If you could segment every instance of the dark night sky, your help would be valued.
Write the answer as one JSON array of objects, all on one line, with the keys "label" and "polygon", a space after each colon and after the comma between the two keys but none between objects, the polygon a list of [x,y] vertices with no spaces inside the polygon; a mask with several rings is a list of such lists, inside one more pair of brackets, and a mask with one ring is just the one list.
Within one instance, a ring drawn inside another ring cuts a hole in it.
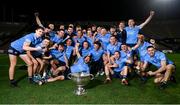
[{"label": "dark night sky", "polygon": [[100,21],[111,21],[122,20],[126,20],[130,18],[135,18],[136,20],[140,20],[144,19],[149,15],[149,11],[153,9],[156,13],[156,16],[153,18],[160,19],[179,19],[180,17],[180,0],[108,0],[86,0],[79,2],[81,1],[75,0],[58,0],[60,1],[54,0],[56,1],[50,0],[49,2],[45,1],[34,1],[30,1],[24,0],[21,4],[17,1],[14,1],[17,3],[11,3],[10,5],[8,1],[6,1],[0,4],[0,10],[2,15],[0,15],[0,20],[12,20],[13,18],[14,22],[20,18],[30,19],[34,17],[33,13],[38,11],[40,13],[40,17],[44,20],[57,21],[85,21],[89,20]]}]

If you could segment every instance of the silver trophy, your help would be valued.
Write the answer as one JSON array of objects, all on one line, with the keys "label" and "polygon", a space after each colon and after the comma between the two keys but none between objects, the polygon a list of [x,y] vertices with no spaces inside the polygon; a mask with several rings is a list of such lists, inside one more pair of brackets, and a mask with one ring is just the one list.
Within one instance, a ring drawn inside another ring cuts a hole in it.
[{"label": "silver trophy", "polygon": [[84,90],[84,86],[88,84],[90,80],[93,80],[94,78],[94,76],[93,75],[88,73],[79,72],[77,73],[72,73],[68,74],[68,78],[72,80],[76,83],[77,87],[77,89],[73,92],[77,95],[82,95],[87,93],[85,89]]}]

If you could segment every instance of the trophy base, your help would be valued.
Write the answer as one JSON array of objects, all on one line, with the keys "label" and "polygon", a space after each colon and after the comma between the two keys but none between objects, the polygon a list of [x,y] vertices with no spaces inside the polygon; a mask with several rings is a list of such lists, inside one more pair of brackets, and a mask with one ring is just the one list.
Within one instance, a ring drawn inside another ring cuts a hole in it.
[{"label": "trophy base", "polygon": [[80,86],[81,87],[79,87],[73,92],[77,95],[83,95],[87,93],[85,89],[84,88]]}]

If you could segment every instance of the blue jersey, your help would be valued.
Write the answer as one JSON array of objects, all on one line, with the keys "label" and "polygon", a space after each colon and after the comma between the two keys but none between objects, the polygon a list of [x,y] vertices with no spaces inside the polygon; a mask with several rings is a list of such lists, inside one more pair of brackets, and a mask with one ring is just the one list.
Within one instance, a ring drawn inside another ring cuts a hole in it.
[{"label": "blue jersey", "polygon": [[86,35],[86,40],[87,40],[91,48],[95,47],[93,45],[93,39],[87,36]]},{"label": "blue jersey", "polygon": [[147,53],[147,47],[152,45],[148,42],[145,42],[139,46],[137,50],[138,50],[138,51],[140,58],[141,61],[144,61],[144,58]]},{"label": "blue jersey", "polygon": [[67,58],[70,59],[71,56],[73,52],[74,48],[73,46],[66,46],[66,52],[65,50]]},{"label": "blue jersey", "polygon": [[101,35],[99,38],[100,43],[101,42],[103,50],[105,50],[106,52],[107,48],[108,43],[109,45],[110,36],[112,35],[108,34],[103,35],[105,36]]},{"label": "blue jersey", "polygon": [[79,42],[81,47],[83,43],[86,39],[83,35],[81,38],[73,38],[74,43],[75,42]]},{"label": "blue jersey", "polygon": [[116,72],[121,72],[126,64],[126,60],[128,59],[124,59],[120,58],[121,59],[116,59],[115,62],[118,66],[119,67],[115,67],[114,70]]},{"label": "blue jersey", "polygon": [[56,33],[55,36],[51,38],[51,40],[53,43],[57,43],[58,44],[62,42],[63,42],[63,38],[60,38]]},{"label": "blue jersey", "polygon": [[51,36],[55,36],[56,32],[57,31],[50,31],[49,34]]},{"label": "blue jersey", "polygon": [[50,49],[50,54],[51,54],[53,58],[59,61],[65,62],[64,56],[65,58],[65,55],[66,57],[65,52],[62,52],[56,49],[52,49],[51,51]]},{"label": "blue jersey", "polygon": [[81,72],[90,73],[90,70],[88,64],[85,63],[83,57],[79,57],[81,58],[78,58],[77,64],[76,62],[73,66],[70,67],[71,73],[76,73]]},{"label": "blue jersey", "polygon": [[92,56],[92,60],[95,61],[97,61],[101,59],[104,53],[105,52],[101,49],[97,50],[93,49],[90,51],[90,55]]},{"label": "blue jersey", "polygon": [[[32,55],[35,56],[39,56],[43,54],[44,54],[43,50],[38,50],[40,51],[32,51]],[[42,48],[46,47],[42,44],[44,43],[39,43],[41,44],[38,44],[34,47],[36,48],[41,47]]]},{"label": "blue jersey", "polygon": [[136,44],[138,39],[138,35],[140,28],[139,26],[134,26],[136,27],[126,27],[125,29],[127,33],[127,37],[126,42],[128,44]]},{"label": "blue jersey", "polygon": [[151,56],[148,54],[146,54],[145,58],[145,62],[148,62],[152,64],[158,68],[162,67],[161,66],[161,61],[166,61],[166,64],[173,64],[173,62],[166,58],[165,54],[159,51],[156,51],[153,57],[149,57]]},{"label": "blue jersey", "polygon": [[95,40],[98,40],[100,38],[101,34],[97,33],[95,37]]},{"label": "blue jersey", "polygon": [[25,52],[24,51],[23,48],[23,44],[26,42],[30,43],[30,47],[34,47],[38,44],[42,42],[42,38],[41,37],[37,38],[35,34],[36,33],[31,33],[21,38],[16,40],[11,43],[11,47],[15,49],[21,53]]},{"label": "blue jersey", "polygon": [[121,43],[120,42],[116,42],[118,43],[115,43],[115,45],[109,44],[107,47],[107,53],[111,55],[112,55],[116,52],[114,51],[120,51],[121,47]]},{"label": "blue jersey", "polygon": [[56,36],[55,31],[51,31],[50,30],[49,35],[51,42],[55,36]]},{"label": "blue jersey", "polygon": [[80,53],[82,57],[84,57],[88,55],[89,55],[89,54],[91,50],[91,48],[85,49],[84,48],[80,50]]},{"label": "blue jersey", "polygon": [[147,47],[152,45],[148,42],[145,42],[138,47],[138,51],[140,55],[141,56],[145,56],[147,53]]},{"label": "blue jersey", "polygon": [[132,57],[132,52],[131,51],[127,51],[125,52],[121,50],[120,53],[121,59],[127,59]]}]

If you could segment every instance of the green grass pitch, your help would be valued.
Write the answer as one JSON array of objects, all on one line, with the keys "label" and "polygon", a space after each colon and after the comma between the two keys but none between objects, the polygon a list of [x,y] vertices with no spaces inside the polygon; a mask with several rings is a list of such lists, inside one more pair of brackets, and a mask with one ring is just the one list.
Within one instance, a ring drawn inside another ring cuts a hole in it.
[{"label": "green grass pitch", "polygon": [[[33,84],[29,84],[27,78],[27,71],[22,69],[18,67],[16,68],[15,79],[20,79],[18,84],[20,88],[11,88],[9,85],[8,74],[9,60],[7,55],[0,55],[0,104],[180,104],[180,83],[179,85],[180,77],[180,54],[168,54],[168,58],[175,62],[176,66],[176,75],[177,83],[170,83],[166,89],[162,90],[158,89],[156,85],[153,82],[153,77],[148,78],[147,84],[141,84],[138,78],[133,78],[129,81],[131,86],[125,86],[121,85],[120,80],[114,78],[112,84],[103,84],[104,79],[105,77],[103,76],[96,78],[89,83],[86,87],[87,91],[87,94],[82,96],[77,96],[72,93],[75,88],[75,84],[71,80],[57,81],[52,83],[48,83],[40,86]],[[20,60],[18,60],[18,64],[25,64]]]}]

